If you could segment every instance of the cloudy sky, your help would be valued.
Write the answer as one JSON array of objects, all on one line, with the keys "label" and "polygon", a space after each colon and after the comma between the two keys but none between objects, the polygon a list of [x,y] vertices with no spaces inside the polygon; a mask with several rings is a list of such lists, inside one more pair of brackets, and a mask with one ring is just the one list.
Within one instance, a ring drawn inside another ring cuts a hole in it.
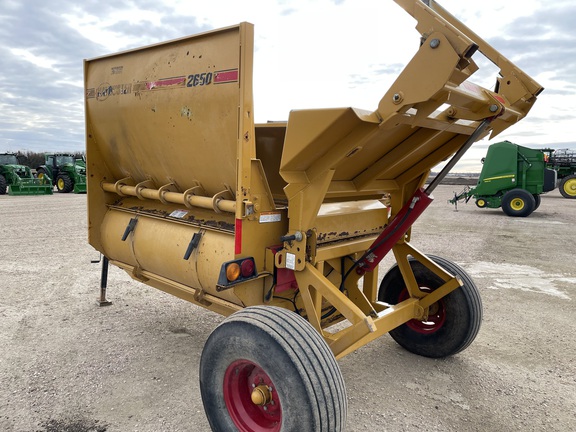
[{"label": "cloudy sky", "polygon": [[[414,28],[415,21],[391,0],[222,0],[214,1],[182,0],[41,0],[0,0],[0,151],[79,151],[84,149],[83,60],[119,51],[176,38],[245,21],[255,23],[255,121],[286,120],[291,109],[351,106],[372,111],[392,82],[417,49],[419,36]],[[442,0],[442,5],[493,45],[546,88],[528,118],[496,137],[530,147],[576,148],[576,2],[572,0]],[[489,141],[476,143],[457,169],[461,171],[480,171],[479,159],[484,156]],[[478,76],[478,83],[492,88],[494,74]]]}]

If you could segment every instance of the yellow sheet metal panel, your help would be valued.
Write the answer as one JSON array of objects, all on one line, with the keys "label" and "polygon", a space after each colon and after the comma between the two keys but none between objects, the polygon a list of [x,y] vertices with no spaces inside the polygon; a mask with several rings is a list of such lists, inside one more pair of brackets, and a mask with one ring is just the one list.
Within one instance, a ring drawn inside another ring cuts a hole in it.
[{"label": "yellow sheet metal panel", "polygon": [[280,163],[286,132],[286,122],[271,122],[273,123],[259,124],[255,124],[256,140],[256,157],[261,160],[267,180],[275,200],[285,200],[285,195],[283,189],[286,185],[286,183],[279,174]]},{"label": "yellow sheet metal panel", "polygon": [[[283,178],[290,182],[289,178],[297,173],[308,172],[312,166],[321,162],[326,163],[330,153],[335,153],[334,147],[346,139],[359,128],[368,133],[376,128],[380,122],[376,116],[364,111],[351,108],[338,108],[334,109],[300,110],[295,110],[290,113],[285,143],[282,156],[281,171]],[[348,145],[339,150],[336,160],[329,160],[333,163],[341,161],[343,152],[345,156],[359,144],[358,140],[347,139]],[[306,178],[295,177],[296,182]],[[314,176],[310,173],[307,177]],[[363,139],[361,134],[358,138]]]},{"label": "yellow sheet metal panel", "polygon": [[86,63],[86,115],[90,133],[88,145],[96,146],[115,181],[129,176],[137,182],[150,179],[159,186],[173,182],[183,191],[200,183],[209,196],[228,188],[236,190],[236,166],[242,79],[251,82],[251,76],[241,76],[240,49],[241,32],[250,24],[236,26],[145,48],[90,60]]},{"label": "yellow sheet metal panel", "polygon": [[253,26],[247,22],[234,26],[151,46],[84,61],[85,91],[88,211],[88,235],[90,244],[102,252],[100,228],[108,207],[122,196],[122,183],[131,190],[140,184],[148,197],[153,195],[158,198],[165,193],[175,197],[171,202],[184,202],[185,196],[199,195],[189,201],[208,200],[210,204],[219,200],[228,200],[217,211],[235,211],[234,201],[238,184],[238,160],[254,158],[252,107],[252,80]]},{"label": "yellow sheet metal panel", "polygon": [[[232,233],[199,228],[190,224],[176,223],[168,219],[157,218],[144,213],[135,214],[117,209],[112,209],[107,212],[102,225],[104,254],[112,260],[121,262],[145,271],[194,288],[200,288],[207,293],[216,295],[230,302],[239,303],[232,290],[220,293],[216,293],[216,285],[222,263],[234,259],[234,237]],[[185,254],[193,236],[201,231],[201,235],[198,245],[192,252],[189,258],[185,260]],[[122,241],[125,230],[132,218],[137,220],[134,230]]]},{"label": "yellow sheet metal panel", "polygon": [[317,243],[322,244],[341,241],[350,239],[379,234],[384,228],[388,221],[388,209],[382,202],[375,200],[364,200],[360,201],[355,201],[328,203],[323,204],[320,209],[316,222]]}]

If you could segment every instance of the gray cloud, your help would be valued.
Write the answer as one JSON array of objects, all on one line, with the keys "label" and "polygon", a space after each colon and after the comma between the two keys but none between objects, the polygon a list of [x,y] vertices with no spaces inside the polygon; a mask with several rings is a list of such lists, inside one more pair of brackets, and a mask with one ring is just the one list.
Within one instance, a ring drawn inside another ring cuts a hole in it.
[{"label": "gray cloud", "polygon": [[[75,151],[84,149],[83,74],[83,59],[107,54],[108,50],[102,45],[86,38],[77,31],[69,27],[64,16],[77,15],[77,2],[53,0],[38,2],[14,0],[0,3],[0,112],[0,151],[15,150],[49,151],[54,150]],[[132,23],[126,6],[135,6],[133,2],[111,4],[104,2],[88,0],[81,2],[82,11],[101,18],[114,13],[126,14],[126,20],[105,28],[123,35],[138,37],[144,44],[172,39],[208,29],[197,24],[193,18],[180,16],[166,10],[157,11],[161,16],[159,26],[148,23]],[[140,0],[136,9],[154,11],[159,7],[157,2]],[[26,55],[35,56],[27,60]]]},{"label": "gray cloud", "polygon": [[[521,68],[533,75],[546,72],[552,72],[556,74],[555,79],[572,83],[576,83],[576,31],[574,27],[574,18],[576,14],[576,5],[572,2],[550,2],[530,16],[520,17],[512,20],[510,24],[510,35],[491,39],[490,42]],[[576,87],[572,86],[565,90],[566,94],[574,94]]]},{"label": "gray cloud", "polygon": [[[117,19],[113,24],[102,24],[102,29],[117,34],[121,42],[119,50],[180,37],[210,29],[199,24],[195,19],[152,0],[120,0],[114,3],[97,0],[74,1],[70,0],[1,0],[0,6],[0,149],[44,151],[52,150],[75,151],[84,148],[83,75],[82,60],[107,54],[109,50],[102,41],[90,40],[69,26],[68,16],[92,16],[98,19],[113,16]],[[572,21],[576,13],[576,5],[568,2],[548,2],[543,9],[534,12],[531,16],[511,18],[509,32],[488,41],[531,75],[553,71],[552,81],[565,83],[546,89],[545,95],[574,95],[576,91],[576,32]],[[362,85],[376,77],[395,77],[403,66],[397,64],[374,64],[366,74],[351,76],[350,87]],[[157,21],[134,21],[133,10],[153,12]],[[530,122],[536,128],[543,128],[550,119],[534,117],[531,113]],[[494,74],[484,74],[482,67],[477,78],[488,80],[491,87]],[[294,14],[289,2],[282,2],[283,14]],[[336,4],[341,4],[342,0],[332,0]],[[554,119],[562,120],[557,113]],[[475,29],[481,34],[483,29]],[[32,56],[27,60],[26,53]]]}]

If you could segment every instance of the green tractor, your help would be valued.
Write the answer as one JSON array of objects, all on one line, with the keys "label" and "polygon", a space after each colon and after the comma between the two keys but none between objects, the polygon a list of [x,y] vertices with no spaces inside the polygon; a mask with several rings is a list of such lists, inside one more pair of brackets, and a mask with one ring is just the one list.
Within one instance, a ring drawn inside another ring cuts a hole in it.
[{"label": "green tractor", "polygon": [[547,168],[544,153],[540,150],[531,149],[505,141],[490,146],[486,156],[483,160],[483,167],[476,187],[464,189],[460,194],[456,194],[449,202],[454,204],[463,199],[467,202],[473,197],[477,206],[481,208],[501,208],[507,216],[527,217],[539,207],[542,193],[551,191],[556,188],[558,175],[555,170]]},{"label": "green tractor", "polygon": [[560,181],[558,186],[559,190],[563,197],[571,199],[576,199],[576,151],[565,149],[560,149],[556,150],[547,148],[542,150],[545,156],[547,167],[554,170],[558,173],[558,178]]},{"label": "green tractor", "polygon": [[75,193],[86,193],[86,164],[84,158],[76,158],[73,154],[55,153],[47,153],[45,156],[45,164],[37,168],[37,178],[43,178],[47,177],[51,179],[60,193],[68,193],[73,191]]},{"label": "green tractor", "polygon": [[0,195],[5,195],[7,191],[9,195],[39,195],[52,194],[53,187],[49,179],[38,179],[33,176],[30,168],[20,163],[17,155],[10,153],[0,153]]}]

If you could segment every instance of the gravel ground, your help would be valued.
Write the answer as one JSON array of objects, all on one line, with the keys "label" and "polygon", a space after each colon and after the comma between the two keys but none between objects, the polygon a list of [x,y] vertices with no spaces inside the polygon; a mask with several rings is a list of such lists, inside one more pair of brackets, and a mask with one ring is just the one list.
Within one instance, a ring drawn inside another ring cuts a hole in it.
[{"label": "gravel ground", "polygon": [[[96,307],[101,266],[90,262],[100,257],[86,242],[86,195],[58,194],[51,196],[25,197],[0,196],[0,278],[3,295],[0,304],[0,432],[209,431],[198,388],[198,366],[203,342],[223,318],[213,313],[136,282],[118,268],[110,267],[108,298],[114,302],[110,307]],[[462,186],[442,185],[435,192],[436,199],[414,227],[412,244],[422,251],[452,259],[468,271],[480,289],[484,305],[484,321],[479,336],[467,350],[451,358],[435,361],[405,352],[387,335],[340,360],[348,392],[348,431],[576,431],[576,339],[572,307],[576,294],[576,268],[574,260],[576,201],[563,199],[557,191],[543,196],[541,207],[528,218],[507,218],[500,210],[478,209],[472,202],[455,210],[446,200]]]}]

